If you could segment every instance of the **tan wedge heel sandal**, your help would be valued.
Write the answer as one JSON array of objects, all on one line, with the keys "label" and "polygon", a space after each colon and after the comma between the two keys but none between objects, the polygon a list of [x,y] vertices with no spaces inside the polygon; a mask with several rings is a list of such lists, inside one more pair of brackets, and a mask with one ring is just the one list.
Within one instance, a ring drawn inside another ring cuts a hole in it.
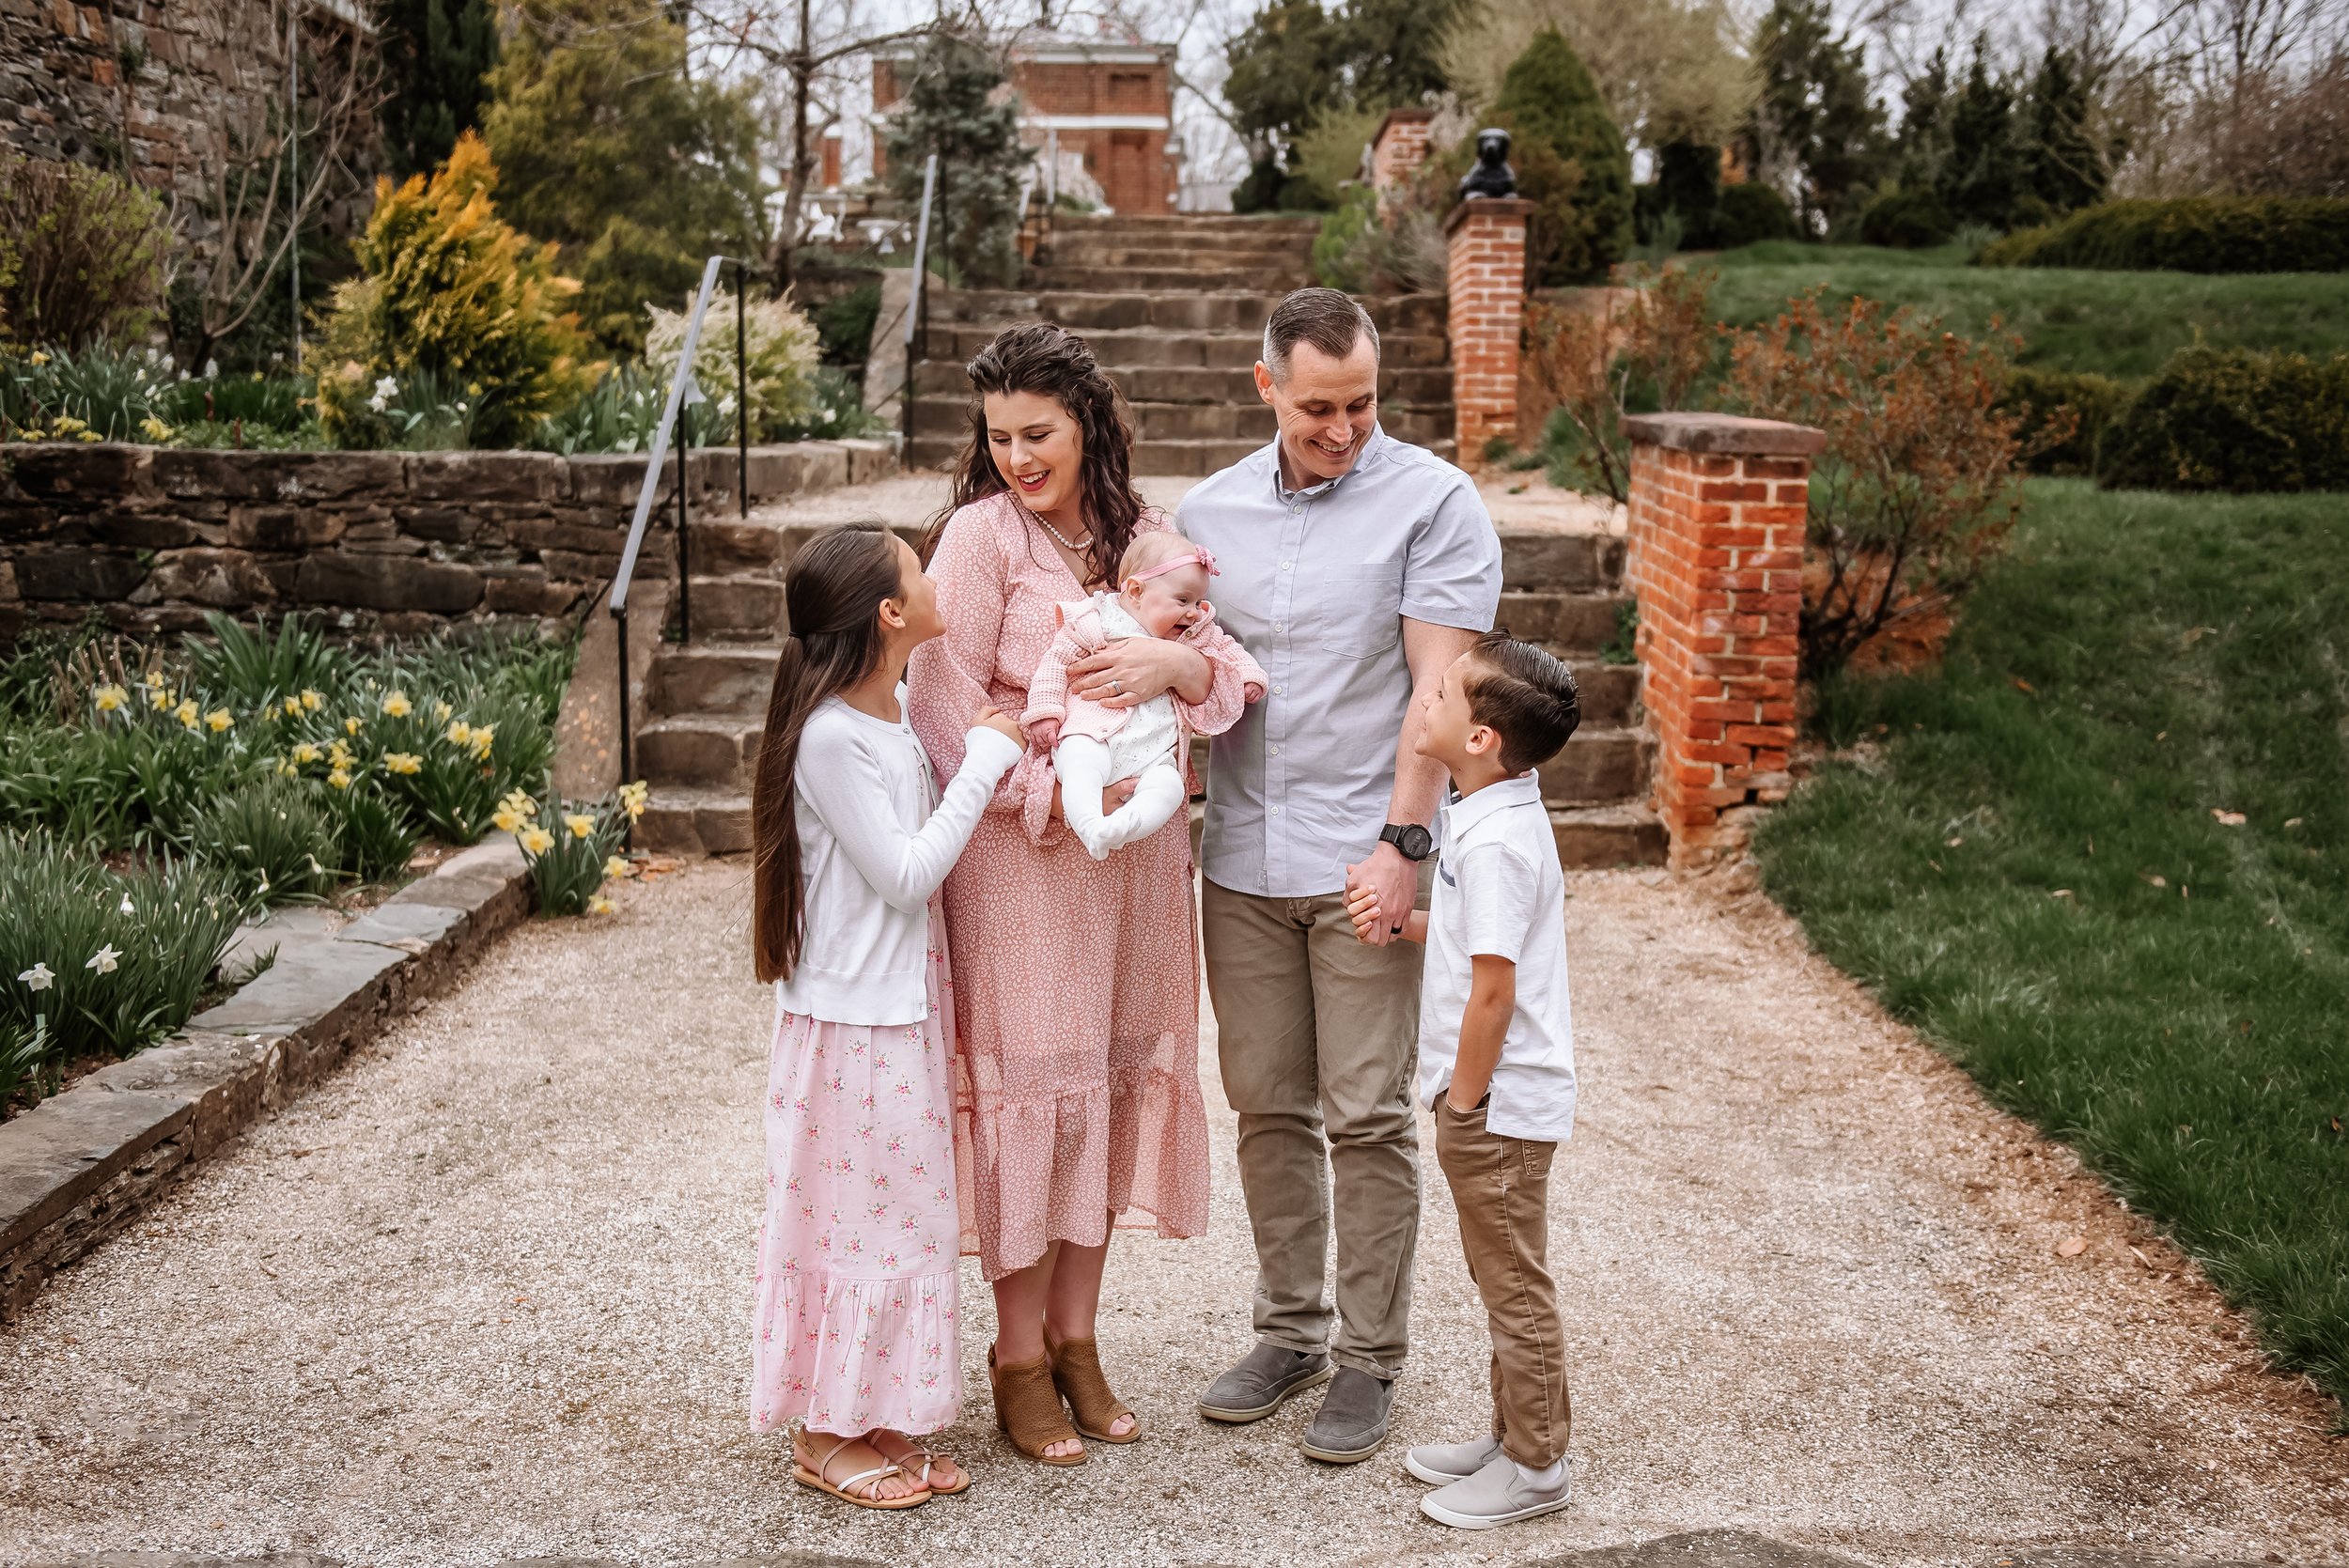
[{"label": "tan wedge heel sandal", "polygon": [[1112,1444],[1132,1443],[1141,1434],[1139,1421],[1123,1436],[1112,1436],[1111,1427],[1116,1420],[1135,1414],[1109,1388],[1099,1361],[1097,1343],[1095,1338],[1071,1339],[1054,1343],[1048,1334],[1047,1344],[1053,1385],[1073,1414],[1078,1431],[1085,1437]]},{"label": "tan wedge heel sandal", "polygon": [[993,1345],[989,1347],[988,1366],[999,1428],[1021,1454],[1050,1467],[1072,1467],[1085,1462],[1085,1452],[1052,1457],[1043,1451],[1052,1443],[1078,1440],[1081,1434],[1069,1424],[1053,1383],[1049,1353],[1023,1363],[999,1364]]}]

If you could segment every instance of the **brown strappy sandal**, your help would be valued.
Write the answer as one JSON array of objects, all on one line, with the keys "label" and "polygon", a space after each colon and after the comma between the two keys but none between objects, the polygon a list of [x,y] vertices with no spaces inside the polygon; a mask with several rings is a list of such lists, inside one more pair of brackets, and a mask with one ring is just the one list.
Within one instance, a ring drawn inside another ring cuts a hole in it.
[{"label": "brown strappy sandal", "polygon": [[[799,1483],[863,1508],[882,1511],[898,1511],[926,1504],[933,1494],[926,1489],[914,1491],[902,1498],[887,1498],[877,1495],[878,1483],[903,1472],[900,1465],[890,1463],[866,1468],[834,1483],[827,1477],[833,1461],[846,1448],[865,1440],[861,1437],[842,1437],[817,1461],[816,1470],[810,1471],[801,1461],[796,1442],[793,1449],[793,1477]],[[866,1488],[861,1496],[858,1487]]]},{"label": "brown strappy sandal", "polygon": [[999,1365],[994,1347],[989,1346],[988,1365],[999,1428],[1021,1454],[1050,1467],[1072,1467],[1085,1462],[1085,1452],[1052,1457],[1043,1452],[1051,1443],[1077,1440],[1081,1435],[1068,1423],[1050,1371],[1050,1352],[1025,1363]]},{"label": "brown strappy sandal", "polygon": [[1110,1429],[1117,1418],[1134,1416],[1132,1409],[1117,1399],[1108,1385],[1099,1361],[1097,1341],[1094,1338],[1072,1339],[1054,1343],[1048,1333],[1046,1341],[1053,1385],[1067,1405],[1083,1437],[1112,1444],[1131,1443],[1142,1434],[1139,1421],[1123,1436],[1112,1436]]}]

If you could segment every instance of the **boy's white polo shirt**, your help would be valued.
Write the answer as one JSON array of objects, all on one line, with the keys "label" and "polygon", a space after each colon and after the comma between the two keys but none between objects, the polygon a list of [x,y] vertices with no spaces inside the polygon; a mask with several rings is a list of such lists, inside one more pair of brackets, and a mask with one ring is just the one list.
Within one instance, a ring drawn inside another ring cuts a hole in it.
[{"label": "boy's white polo shirt", "polygon": [[1485,1126],[1494,1135],[1536,1141],[1564,1141],[1571,1134],[1576,1098],[1563,912],[1563,880],[1551,824],[1534,775],[1501,782],[1448,802],[1439,815],[1439,857],[1428,920],[1420,1037],[1420,1093],[1430,1110],[1451,1086],[1475,955],[1499,955],[1516,965],[1516,1005],[1492,1079]]}]

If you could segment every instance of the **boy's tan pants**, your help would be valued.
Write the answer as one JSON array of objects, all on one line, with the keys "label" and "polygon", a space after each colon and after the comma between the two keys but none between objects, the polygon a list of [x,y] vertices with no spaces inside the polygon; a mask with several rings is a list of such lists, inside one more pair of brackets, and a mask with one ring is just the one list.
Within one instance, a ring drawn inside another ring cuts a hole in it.
[{"label": "boy's tan pants", "polygon": [[1546,1468],[1565,1453],[1570,1427],[1570,1405],[1555,1281],[1547,1265],[1547,1181],[1557,1144],[1500,1137],[1486,1131],[1485,1106],[1464,1114],[1439,1097],[1435,1111],[1437,1156],[1455,1200],[1468,1268],[1486,1308],[1492,1348],[1490,1374],[1495,1433],[1510,1458],[1532,1468]]}]

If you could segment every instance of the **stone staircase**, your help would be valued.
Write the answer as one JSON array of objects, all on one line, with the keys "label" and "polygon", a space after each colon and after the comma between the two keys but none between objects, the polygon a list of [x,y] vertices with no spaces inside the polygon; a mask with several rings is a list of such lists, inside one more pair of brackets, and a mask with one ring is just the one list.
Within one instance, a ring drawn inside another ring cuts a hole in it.
[{"label": "stone staircase", "polygon": [[[1082,333],[1127,399],[1136,428],[1134,472],[1139,475],[1205,475],[1263,445],[1270,427],[1252,380],[1264,321],[1282,294],[1309,282],[1316,219],[1195,215],[1147,217],[1063,215],[1018,290],[937,290],[931,295],[926,349],[915,364],[911,467],[946,467],[957,457],[968,435],[968,383],[961,367],[1007,323],[1043,318]],[[1365,297],[1382,337],[1382,418],[1389,432],[1450,455],[1453,416],[1441,297]]]}]

